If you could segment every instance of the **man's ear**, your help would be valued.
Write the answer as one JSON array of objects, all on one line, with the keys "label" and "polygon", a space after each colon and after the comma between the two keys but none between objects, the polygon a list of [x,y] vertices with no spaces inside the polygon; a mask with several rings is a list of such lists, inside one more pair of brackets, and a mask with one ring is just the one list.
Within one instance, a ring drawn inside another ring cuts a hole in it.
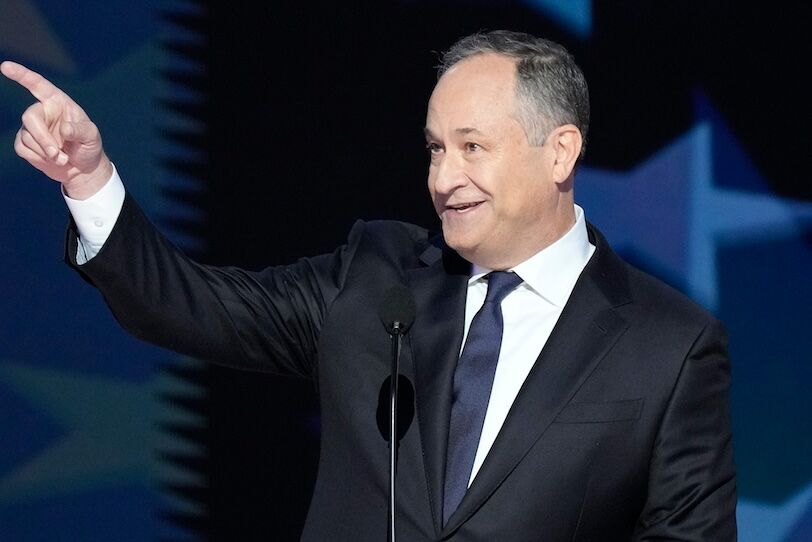
[{"label": "man's ear", "polygon": [[583,142],[582,136],[580,130],[575,126],[571,124],[568,124],[557,127],[549,136],[548,141],[554,156],[553,173],[553,178],[556,183],[563,183],[569,179],[573,171],[580,154]]}]

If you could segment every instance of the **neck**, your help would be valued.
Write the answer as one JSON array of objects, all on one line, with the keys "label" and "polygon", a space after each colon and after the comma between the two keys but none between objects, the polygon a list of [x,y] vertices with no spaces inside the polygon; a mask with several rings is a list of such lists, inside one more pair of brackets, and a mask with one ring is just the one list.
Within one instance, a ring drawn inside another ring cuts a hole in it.
[{"label": "neck", "polygon": [[567,203],[557,206],[551,218],[549,227],[540,232],[534,229],[528,229],[521,238],[517,239],[502,253],[498,254],[484,255],[472,254],[470,258],[464,255],[467,260],[476,265],[492,270],[505,270],[510,269],[523,262],[545,249],[563,237],[576,223],[574,204],[571,200]]}]

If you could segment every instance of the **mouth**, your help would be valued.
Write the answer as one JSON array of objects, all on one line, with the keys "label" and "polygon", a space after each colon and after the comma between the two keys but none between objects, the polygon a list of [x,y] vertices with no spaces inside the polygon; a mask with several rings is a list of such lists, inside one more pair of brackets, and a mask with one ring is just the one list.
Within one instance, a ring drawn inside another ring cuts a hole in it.
[{"label": "mouth", "polygon": [[445,206],[446,212],[452,212],[456,214],[461,214],[473,211],[475,209],[481,205],[484,201],[476,201],[472,202],[453,204],[449,204]]}]

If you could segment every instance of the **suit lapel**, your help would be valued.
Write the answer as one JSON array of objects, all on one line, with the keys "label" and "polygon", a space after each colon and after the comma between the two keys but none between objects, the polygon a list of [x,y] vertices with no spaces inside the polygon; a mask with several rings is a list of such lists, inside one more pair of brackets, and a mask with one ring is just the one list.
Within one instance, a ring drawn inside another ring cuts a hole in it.
[{"label": "suit lapel", "polygon": [[[581,276],[554,329],[518,394],[500,431],[480,470],[458,508],[442,531],[441,536],[449,534],[455,530],[475,512],[505,479],[541,437],[549,426],[625,330],[628,324],[614,311],[615,307],[629,302],[624,270],[620,261],[611,251],[597,231],[590,228],[590,236],[597,249]],[[450,396],[450,383],[448,388],[434,391]],[[447,434],[443,436],[443,465]],[[449,418],[444,410],[444,421]]]},{"label": "suit lapel", "polygon": [[426,471],[430,502],[436,533],[440,533],[442,517],[442,493],[445,470],[445,461],[452,392],[453,376],[462,343],[467,281],[469,275],[470,265],[450,250],[431,245],[421,256],[421,261],[428,266],[407,272],[407,279],[414,295],[416,306],[416,317],[412,328],[407,336],[412,349],[415,374],[416,407],[423,448],[424,466]]}]

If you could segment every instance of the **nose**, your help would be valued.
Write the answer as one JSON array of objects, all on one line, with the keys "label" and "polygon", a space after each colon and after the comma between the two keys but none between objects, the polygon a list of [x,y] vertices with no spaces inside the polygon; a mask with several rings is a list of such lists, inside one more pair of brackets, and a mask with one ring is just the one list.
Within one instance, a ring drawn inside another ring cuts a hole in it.
[{"label": "nose", "polygon": [[455,190],[467,184],[468,179],[462,158],[455,153],[447,152],[438,158],[436,162],[431,165],[429,175],[430,185],[434,193],[445,195],[449,195]]}]

